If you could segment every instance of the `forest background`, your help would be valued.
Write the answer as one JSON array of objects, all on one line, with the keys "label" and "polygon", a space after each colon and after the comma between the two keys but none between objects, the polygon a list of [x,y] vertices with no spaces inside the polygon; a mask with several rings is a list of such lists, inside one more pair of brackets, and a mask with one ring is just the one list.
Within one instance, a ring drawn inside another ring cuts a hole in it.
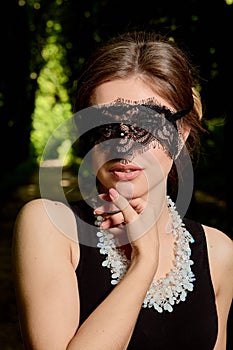
[{"label": "forest background", "polygon": [[[1,309],[0,324],[0,346],[2,350],[21,349],[21,343],[11,275],[10,252],[13,224],[18,210],[26,201],[39,195],[38,182],[38,167],[45,144],[53,129],[71,116],[77,78],[84,63],[96,46],[113,35],[136,28],[151,30],[168,35],[180,44],[187,52],[200,73],[200,89],[204,106],[204,125],[208,132],[204,135],[199,162],[195,169],[194,192],[188,214],[205,224],[217,227],[233,238],[233,188],[231,167],[233,144],[233,95],[232,91],[233,73],[233,56],[232,52],[233,32],[233,0],[164,0],[135,2],[130,0],[87,0],[83,1],[69,0],[10,0],[0,2],[0,36],[1,40],[0,89],[0,130],[1,170],[0,174],[1,254],[0,259],[2,288],[0,302]],[[68,161],[62,184],[67,192],[72,185],[72,167]],[[56,157],[62,155],[66,146],[64,143],[57,151]],[[229,332],[228,349],[232,348],[232,327]]]}]

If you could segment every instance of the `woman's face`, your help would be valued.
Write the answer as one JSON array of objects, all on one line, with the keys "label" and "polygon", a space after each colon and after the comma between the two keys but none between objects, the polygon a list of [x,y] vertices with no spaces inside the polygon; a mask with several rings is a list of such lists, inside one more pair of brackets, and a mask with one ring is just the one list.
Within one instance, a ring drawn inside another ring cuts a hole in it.
[{"label": "woman's face", "polygon": [[[132,159],[130,162],[125,162],[118,159],[106,159],[104,153],[100,151],[99,147],[95,146],[92,151],[94,168],[98,179],[104,188],[108,189],[112,187],[116,188],[122,195],[130,199],[133,198],[144,197],[148,196],[148,192],[166,180],[173,162],[166,152],[160,147],[150,148],[146,151]],[[112,102],[120,98],[131,101],[135,101],[146,100],[152,98],[162,105],[172,108],[166,101],[158,95],[144,82],[140,78],[132,77],[133,78],[114,80],[100,85],[95,91],[95,104],[104,104]]]}]

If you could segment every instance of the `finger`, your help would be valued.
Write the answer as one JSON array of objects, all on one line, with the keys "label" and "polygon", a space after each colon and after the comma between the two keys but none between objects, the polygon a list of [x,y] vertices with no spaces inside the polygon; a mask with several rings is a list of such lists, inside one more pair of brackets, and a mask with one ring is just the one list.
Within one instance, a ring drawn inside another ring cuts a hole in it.
[{"label": "finger", "polygon": [[147,204],[148,203],[144,200],[140,198],[134,198],[129,201],[130,204],[133,208],[138,214],[142,213],[142,211],[146,208]]},{"label": "finger", "polygon": [[[117,239],[121,238],[122,240],[122,236],[124,238],[122,234],[124,233],[125,235],[126,231],[126,226],[124,225],[118,225],[120,226],[116,226],[109,229],[109,232],[113,234],[119,238]],[[126,243],[126,242],[129,243],[128,239],[123,242]]]},{"label": "finger", "polygon": [[97,196],[102,200],[107,201],[111,201],[111,200],[108,194],[104,193],[102,193]]},{"label": "finger", "polygon": [[127,200],[127,199],[122,196],[113,188],[112,187],[109,191],[110,198],[111,198],[114,204],[115,205],[120,209],[123,214],[125,223],[128,223],[134,220],[138,216],[137,212],[133,209]]},{"label": "finger", "polygon": [[96,215],[113,215],[118,213],[121,212],[116,206],[112,207],[114,206],[109,207],[111,206],[102,206],[98,207],[92,212]]},{"label": "finger", "polygon": [[129,223],[128,222],[127,228],[129,235],[130,241],[134,241],[138,239],[146,234],[156,225],[157,221],[153,208],[151,206],[147,206],[143,212],[139,214],[137,218]]},{"label": "finger", "polygon": [[123,214],[120,212],[117,214],[111,215],[106,218],[106,220],[104,217],[104,222],[103,220],[100,226],[101,228],[108,229],[108,228],[120,225],[124,220]]},{"label": "finger", "polygon": [[[151,228],[154,224],[153,216],[150,208],[147,207],[141,214],[137,214],[137,213],[132,207],[127,200],[127,199],[120,195],[115,189],[111,188],[109,192],[110,197],[114,203],[122,212],[124,216],[124,221],[126,224],[127,233],[129,241],[131,242],[135,241],[147,233]],[[150,220],[144,220],[148,218]]]},{"label": "finger", "polygon": [[103,215],[101,214],[108,215],[112,215],[120,212],[119,208],[117,208],[112,202],[110,203],[111,202],[107,203],[96,208],[95,207],[94,214],[96,214]]},{"label": "finger", "polygon": [[[127,225],[127,231],[129,239],[131,242],[136,240],[148,233],[156,224],[157,220],[158,219],[154,210],[152,206],[147,204],[142,206],[143,210],[142,212],[138,214],[126,199],[119,194],[115,189],[110,189],[109,193],[111,198],[114,202],[114,204],[120,208],[124,216],[125,220],[124,220]],[[138,204],[143,202],[135,202]]]}]

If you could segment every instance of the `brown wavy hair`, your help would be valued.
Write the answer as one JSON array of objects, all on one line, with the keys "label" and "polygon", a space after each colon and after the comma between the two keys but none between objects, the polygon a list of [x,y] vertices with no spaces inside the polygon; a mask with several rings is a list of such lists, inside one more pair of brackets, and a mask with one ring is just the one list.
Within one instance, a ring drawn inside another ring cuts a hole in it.
[{"label": "brown wavy hair", "polygon": [[202,125],[202,115],[203,115],[201,98],[196,88],[198,83],[198,70],[191,63],[186,52],[177,45],[174,40],[171,40],[167,37],[157,33],[141,31],[135,31],[122,34],[112,38],[99,46],[92,56],[88,59],[80,76],[77,82],[77,92],[74,107],[74,113],[95,104],[95,89],[102,84],[117,79],[127,79],[134,76],[138,76],[154,90],[158,94],[165,99],[173,106],[175,110],[185,110],[192,106],[191,111],[182,118],[182,122],[187,123],[190,128],[190,133],[186,142],[186,146],[192,159],[199,154],[200,144],[200,132],[205,131]]}]

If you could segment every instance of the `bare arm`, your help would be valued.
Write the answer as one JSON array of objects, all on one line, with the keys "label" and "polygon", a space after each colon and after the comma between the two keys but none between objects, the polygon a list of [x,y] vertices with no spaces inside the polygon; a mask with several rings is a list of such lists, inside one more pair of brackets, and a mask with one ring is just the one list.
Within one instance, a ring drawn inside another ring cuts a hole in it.
[{"label": "bare arm", "polygon": [[226,336],[228,315],[232,301],[233,295],[233,243],[231,239],[226,235],[222,232],[216,229],[209,227],[205,226],[205,230],[207,238],[208,249],[210,264],[211,275],[215,292],[217,312],[218,314],[218,335],[216,343],[214,350],[226,350]]},{"label": "bare arm", "polygon": [[[108,296],[79,328],[79,297],[75,271],[79,253],[77,244],[58,231],[50,221],[40,201],[36,201],[27,205],[20,214],[15,227],[14,247],[15,271],[17,291],[22,329],[27,349],[40,350],[46,349],[55,350],[77,350],[82,349],[121,350],[126,348],[135,325],[144,298],[156,271],[158,260],[158,243],[155,227],[135,242],[133,261],[126,275]],[[124,209],[126,217],[132,218],[135,213],[130,206]],[[59,203],[59,208],[64,206]]]},{"label": "bare arm", "polygon": [[[72,261],[72,241],[60,232],[50,219],[42,200],[34,200],[26,205],[20,212],[16,221],[14,234],[13,247],[13,262],[15,273],[15,283],[21,327],[26,349],[33,349],[37,350],[50,349],[65,349],[69,341],[75,334],[79,320],[79,304],[78,289],[74,265],[75,261]],[[62,204],[51,202],[47,202],[51,209],[57,211],[59,215],[65,209]],[[66,213],[67,220],[72,219],[69,213]]]}]

